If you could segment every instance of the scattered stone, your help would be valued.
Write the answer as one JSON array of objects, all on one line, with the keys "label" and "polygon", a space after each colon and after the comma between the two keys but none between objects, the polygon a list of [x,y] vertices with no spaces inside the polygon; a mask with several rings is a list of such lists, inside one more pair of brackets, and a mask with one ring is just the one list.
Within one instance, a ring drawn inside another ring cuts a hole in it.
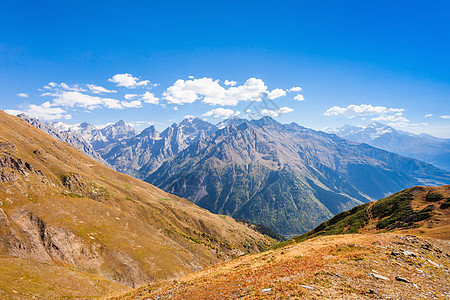
[{"label": "scattered stone", "polygon": [[386,277],[375,273],[370,273],[366,275],[368,276],[372,276],[378,279],[388,280],[390,279]]},{"label": "scattered stone", "polygon": [[270,288],[267,288],[260,290],[264,293],[270,293],[272,289]]},{"label": "scattered stone", "polygon": [[405,250],[404,249],[403,254],[406,256],[416,257],[417,255],[413,252]]},{"label": "scattered stone", "polygon": [[396,275],[395,280],[407,283],[409,283],[409,281],[407,279],[397,276]]},{"label": "scattered stone", "polygon": [[442,267],[440,266],[442,265],[437,264],[439,263],[434,262],[429,259],[426,260],[434,266],[438,268]]},{"label": "scattered stone", "polygon": [[376,290],[375,290],[371,288],[369,291],[370,294],[374,294],[378,296],[379,297],[381,297]]},{"label": "scattered stone", "polygon": [[306,289],[311,291],[315,289],[314,288],[310,286],[304,285],[299,285],[302,287]]},{"label": "scattered stone", "polygon": [[402,254],[400,252],[396,252],[392,251],[391,254],[393,256],[399,256]]}]

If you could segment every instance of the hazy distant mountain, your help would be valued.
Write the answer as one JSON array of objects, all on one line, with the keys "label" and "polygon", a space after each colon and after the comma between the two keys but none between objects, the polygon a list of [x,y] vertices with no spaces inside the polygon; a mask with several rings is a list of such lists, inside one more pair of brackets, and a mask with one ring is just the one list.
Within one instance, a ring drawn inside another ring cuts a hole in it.
[{"label": "hazy distant mountain", "polygon": [[216,126],[197,118],[195,119],[185,119],[179,124],[175,123],[160,133],[152,126],[148,127],[139,134],[135,136],[107,146],[99,151],[103,158],[109,163],[115,167],[118,171],[126,173],[138,178],[144,178],[154,171],[165,161],[177,154],[195,141],[202,139],[211,134],[217,130]]},{"label": "hazy distant mountain", "polygon": [[438,138],[425,134],[418,135],[411,133],[395,129],[386,125],[378,123],[372,123],[365,126],[354,126],[346,125],[333,131],[334,133],[351,141],[362,143],[366,143],[375,147],[406,156],[418,159],[427,162],[445,170],[450,171],[450,139],[444,139]]},{"label": "hazy distant mountain", "polygon": [[51,136],[60,140],[66,142],[70,144],[79,150],[83,152],[92,158],[102,163],[106,164],[105,160],[95,151],[90,143],[75,133],[67,131],[62,131],[49,124],[47,124],[35,118],[29,117],[24,114],[17,115],[32,125],[37,128],[45,132]]},{"label": "hazy distant mountain", "polygon": [[171,159],[162,164],[160,168],[150,175],[146,180],[170,192],[187,198],[202,207],[216,213],[226,214],[270,227],[287,236],[305,232],[334,215],[361,203],[380,198],[408,187],[424,184],[431,185],[450,183],[450,174],[431,165],[369,146],[348,141],[335,135],[304,128],[294,123],[283,125],[268,117],[259,120],[251,121],[233,119],[229,127],[225,121],[222,128],[204,139],[199,139]]}]

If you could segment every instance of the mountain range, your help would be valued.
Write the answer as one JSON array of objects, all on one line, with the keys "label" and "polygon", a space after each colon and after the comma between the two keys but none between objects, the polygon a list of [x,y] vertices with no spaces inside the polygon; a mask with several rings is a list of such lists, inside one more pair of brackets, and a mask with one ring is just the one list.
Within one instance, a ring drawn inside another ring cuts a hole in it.
[{"label": "mountain range", "polygon": [[414,134],[409,132],[398,130],[390,126],[375,122],[362,126],[356,126],[346,125],[335,130],[328,131],[351,141],[369,144],[369,145],[405,156],[421,160],[448,171],[450,171],[450,139],[437,138],[427,134]]},{"label": "mountain range", "polygon": [[266,226],[288,237],[306,232],[336,214],[360,204],[387,196],[402,189],[418,185],[430,185],[449,184],[450,174],[429,164],[357,142],[352,142],[336,135],[305,128],[295,123],[282,124],[269,117],[250,121],[234,117],[214,125],[199,119],[185,119],[180,124],[175,123],[160,133],[152,125],[138,134],[125,122],[121,121],[100,129],[86,123],[73,127],[62,124],[55,124],[60,130],[75,133],[92,147],[106,162],[117,170],[145,180],[169,192],[185,198],[212,212],[228,215]]}]

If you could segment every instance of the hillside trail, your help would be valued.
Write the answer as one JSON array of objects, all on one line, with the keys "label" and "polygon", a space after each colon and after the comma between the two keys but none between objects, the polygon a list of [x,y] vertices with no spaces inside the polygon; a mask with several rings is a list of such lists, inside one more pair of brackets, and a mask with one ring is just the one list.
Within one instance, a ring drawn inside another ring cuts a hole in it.
[{"label": "hillside trail", "polygon": [[366,231],[369,232],[375,232],[376,228],[376,222],[373,217],[372,210],[372,208],[374,204],[374,202],[371,202],[367,210],[369,220],[367,225],[366,227]]}]

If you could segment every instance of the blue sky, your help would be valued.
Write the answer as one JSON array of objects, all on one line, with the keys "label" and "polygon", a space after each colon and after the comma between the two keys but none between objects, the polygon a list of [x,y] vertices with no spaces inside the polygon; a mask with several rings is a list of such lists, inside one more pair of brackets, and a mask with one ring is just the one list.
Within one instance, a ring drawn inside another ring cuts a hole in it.
[{"label": "blue sky", "polygon": [[76,123],[84,121],[99,125],[123,119],[142,129],[152,123],[161,129],[190,115],[217,122],[230,115],[246,116],[246,110],[257,108],[259,114],[272,115],[282,122],[296,122],[304,126],[320,129],[348,124],[362,124],[376,120],[413,132],[425,132],[450,139],[450,5],[448,1],[318,1],[230,1],[219,3],[207,1],[3,1],[0,13],[0,108],[11,113],[22,111],[43,119]]}]

